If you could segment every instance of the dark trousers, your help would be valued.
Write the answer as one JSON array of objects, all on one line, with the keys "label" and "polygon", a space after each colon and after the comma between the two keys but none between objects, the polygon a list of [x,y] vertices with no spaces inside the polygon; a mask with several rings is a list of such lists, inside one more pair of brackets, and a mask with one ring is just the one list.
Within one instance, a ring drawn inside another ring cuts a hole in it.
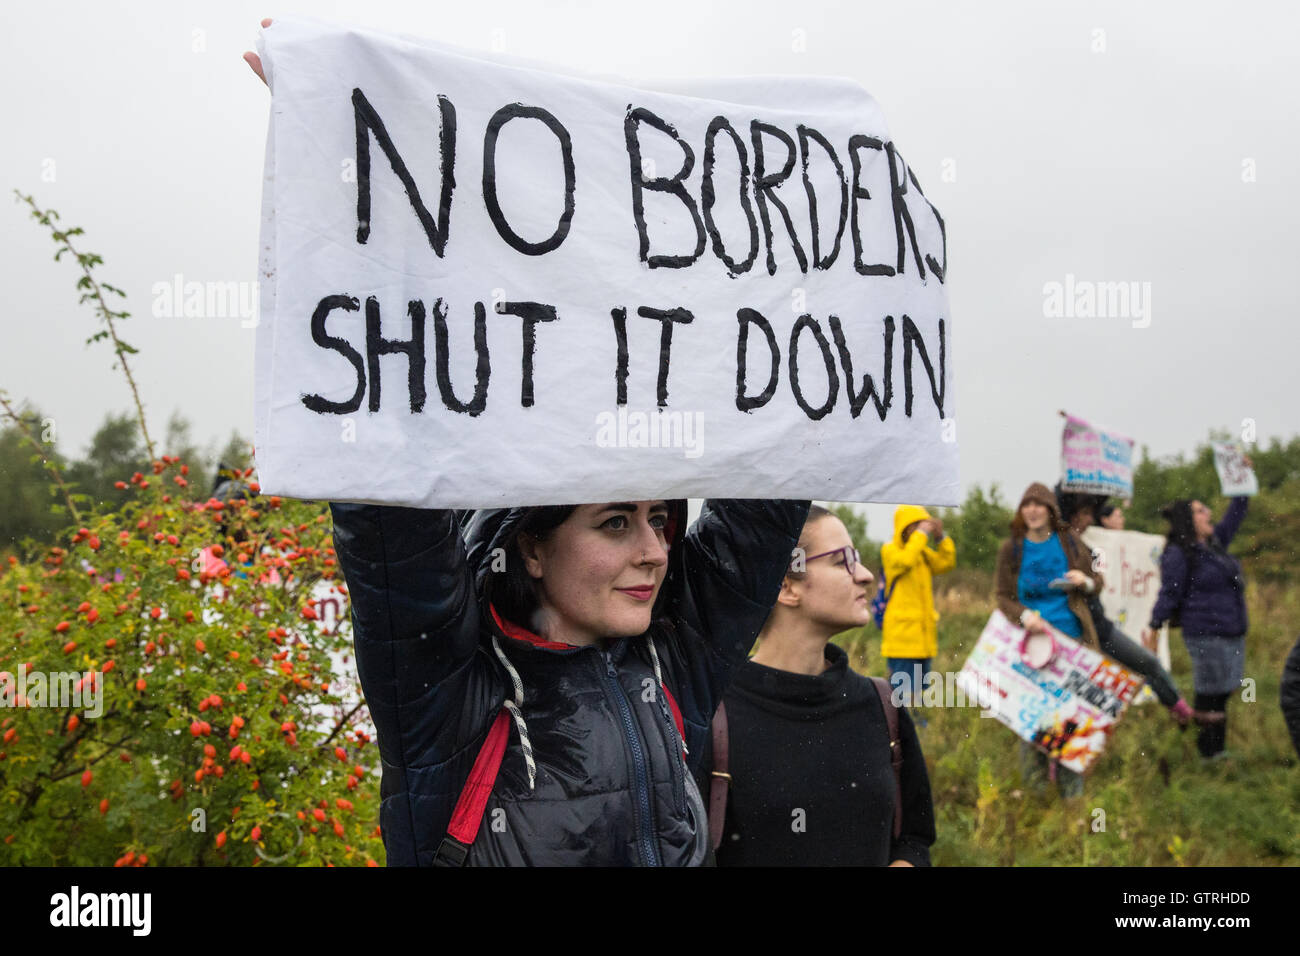
[{"label": "dark trousers", "polygon": [[1103,613],[1099,599],[1093,597],[1088,604],[1098,637],[1101,651],[1145,678],[1148,684],[1161,703],[1167,707],[1173,706],[1181,697],[1170,674],[1164,669],[1156,655],[1121,632]]},{"label": "dark trousers", "polygon": [[1197,740],[1198,750],[1202,757],[1211,757],[1224,751],[1226,742],[1226,704],[1230,695],[1224,694],[1216,695],[1196,693],[1194,706],[1197,711],[1215,711],[1224,713],[1225,717],[1224,722],[1201,727]]}]

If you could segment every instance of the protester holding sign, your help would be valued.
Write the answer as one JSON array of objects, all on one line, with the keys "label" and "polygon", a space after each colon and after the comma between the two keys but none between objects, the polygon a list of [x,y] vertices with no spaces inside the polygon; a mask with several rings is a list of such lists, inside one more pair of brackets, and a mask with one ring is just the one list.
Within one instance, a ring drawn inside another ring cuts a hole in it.
[{"label": "protester holding sign", "polygon": [[[1050,633],[1047,624],[1091,648],[1098,649],[1099,641],[1085,596],[1100,590],[1103,578],[1092,570],[1090,550],[1078,540],[1061,516],[1055,494],[1042,483],[1033,483],[1025,490],[1010,527],[1012,536],[999,547],[995,573],[995,590],[998,607],[1009,620],[1017,622],[1030,633]],[[1039,787],[1047,761],[1044,755],[1027,743],[1020,744],[1024,775]],[[1062,796],[1076,796],[1082,794],[1083,776],[1052,764]]]},{"label": "protester holding sign", "polygon": [[[331,501],[339,560],[350,588],[359,672],[385,761],[381,821],[390,864],[697,864],[709,847],[694,771],[720,695],[768,615],[806,516],[808,501],[766,499],[773,489],[798,500],[813,490],[859,501],[905,494],[947,504],[957,498],[957,447],[941,424],[953,416],[944,224],[886,132],[878,105],[857,83],[831,78],[705,80],[680,93],[633,88],[363,29],[295,18],[267,26],[248,62],[274,92],[264,176],[255,410],[259,475],[265,492]],[[874,451],[904,446],[911,454],[899,467],[864,467]],[[807,287],[818,313],[790,308],[792,281]],[[709,498],[697,523],[685,531],[685,496]]]},{"label": "protester holding sign", "polygon": [[1148,632],[1154,632],[1167,622],[1180,627],[1194,666],[1195,706],[1202,727],[1198,739],[1198,750],[1204,758],[1214,758],[1224,753],[1226,738],[1226,705],[1230,695],[1240,687],[1244,669],[1245,639],[1248,623],[1244,582],[1240,562],[1226,551],[1246,515],[1248,497],[1234,497],[1222,521],[1214,526],[1210,509],[1199,501],[1176,500],[1161,510],[1170,527],[1161,561],[1161,590],[1151,616]]},{"label": "protester holding sign", "polygon": [[463,515],[459,527],[451,511],[334,503],[335,543],[350,592],[359,671],[385,763],[381,823],[390,865],[698,865],[707,855],[707,822],[688,760],[699,760],[711,716],[735,668],[742,662],[776,595],[807,511],[807,502],[709,501],[697,522],[684,533],[685,502],[663,500],[562,507],[485,510]]},{"label": "protester holding sign", "polygon": [[882,545],[881,554],[887,597],[882,629],[882,654],[886,657],[891,686],[903,689],[902,699],[907,700],[921,692],[932,660],[937,654],[937,615],[933,598],[933,575],[951,572],[956,562],[955,544],[943,531],[942,522],[932,517],[924,507],[903,504],[894,513],[894,539]]},{"label": "protester holding sign", "polygon": [[[868,623],[870,572],[859,562],[848,531],[835,514],[813,506],[798,543],[807,560],[793,562],[762,631],[757,653],[739,669],[714,724],[710,810],[719,866],[792,865],[929,866],[929,847],[935,840],[933,807],[924,757],[906,707],[894,705],[900,695],[849,669],[846,652],[829,641],[833,634]],[[890,767],[896,753],[901,755],[901,767]]]},{"label": "protester holding sign", "polygon": [[[1126,636],[1106,615],[1100,596],[1102,588],[1086,593],[1084,600],[1098,640],[1098,649],[1144,677],[1161,703],[1169,709],[1170,714],[1180,727],[1185,727],[1193,717],[1193,711],[1182,697],[1172,677],[1152,651]],[[1080,543],[1092,555],[1082,536],[1093,523],[1105,501],[1104,496],[1065,492],[1058,482],[1055,492],[1061,514]]]}]

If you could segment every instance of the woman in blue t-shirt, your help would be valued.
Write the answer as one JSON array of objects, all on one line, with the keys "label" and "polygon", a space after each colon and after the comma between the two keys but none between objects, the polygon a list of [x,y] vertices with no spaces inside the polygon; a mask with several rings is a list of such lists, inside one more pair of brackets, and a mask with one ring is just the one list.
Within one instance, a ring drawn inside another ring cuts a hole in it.
[{"label": "woman in blue t-shirt", "polygon": [[[1012,537],[1002,543],[998,553],[995,581],[997,606],[1009,620],[1019,623],[1030,634],[1047,632],[1050,626],[1092,648],[1099,649],[1099,641],[1086,603],[1087,595],[1101,591],[1102,577],[1091,568],[1091,553],[1062,520],[1055,494],[1043,484],[1034,483],[1025,491],[1011,524]],[[1047,757],[1025,742],[1021,745],[1022,762],[1027,777],[1040,777]],[[1074,797],[1082,793],[1082,776],[1060,766],[1056,771],[1061,795]]]}]

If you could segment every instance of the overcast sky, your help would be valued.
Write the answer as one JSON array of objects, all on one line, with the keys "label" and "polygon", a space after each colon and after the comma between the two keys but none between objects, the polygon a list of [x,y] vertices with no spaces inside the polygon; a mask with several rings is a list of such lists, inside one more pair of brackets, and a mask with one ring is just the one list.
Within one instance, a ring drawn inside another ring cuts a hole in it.
[{"label": "overcast sky", "polygon": [[[6,137],[0,156],[0,184],[26,192],[86,230],[81,246],[105,256],[102,277],[128,291],[123,337],[142,350],[132,363],[157,439],[173,409],[189,417],[201,443],[252,434],[254,331],[235,319],[152,318],[150,289],[160,281],[254,281],[268,94],[240,58],[254,43],[260,17],[304,13],[626,77],[818,74],[855,77],[881,103],[895,141],[947,222],[956,414],[963,486],[999,482],[1013,499],[1029,481],[1057,479],[1061,408],[1130,435],[1157,456],[1189,449],[1216,427],[1238,432],[1252,418],[1261,438],[1296,434],[1296,271],[1300,201],[1300,125],[1295,122],[1300,14],[1282,3],[1002,3],[660,2],[635,4],[550,2],[399,3],[368,0],[364,3],[100,2],[9,5],[0,42]],[[0,203],[3,243],[0,387],[53,417],[62,452],[79,456],[107,410],[130,410],[131,397],[106,345],[82,345],[98,326],[91,310],[78,306],[74,266],[52,261],[53,243],[16,203]],[[1105,319],[1045,316],[1044,285],[1076,281],[1150,283],[1149,314]],[[870,509],[874,537],[890,534],[882,507]]]}]

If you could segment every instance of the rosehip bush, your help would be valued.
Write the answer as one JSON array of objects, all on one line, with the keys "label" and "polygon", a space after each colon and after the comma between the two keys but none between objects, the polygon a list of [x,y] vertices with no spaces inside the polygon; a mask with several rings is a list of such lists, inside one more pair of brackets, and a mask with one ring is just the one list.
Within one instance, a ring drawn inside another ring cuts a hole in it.
[{"label": "rosehip bush", "polygon": [[[346,588],[335,559],[326,505],[266,496],[197,503],[181,500],[185,466],[168,456],[147,473],[121,477],[135,492],[118,512],[87,516],[48,552],[9,559],[0,569],[0,667],[5,695],[0,705],[0,865],[379,865],[384,859],[378,824],[378,754],[352,661]],[[77,707],[17,695],[19,669],[31,675],[79,672],[84,694],[100,688],[102,714],[87,714],[92,697]]]}]

